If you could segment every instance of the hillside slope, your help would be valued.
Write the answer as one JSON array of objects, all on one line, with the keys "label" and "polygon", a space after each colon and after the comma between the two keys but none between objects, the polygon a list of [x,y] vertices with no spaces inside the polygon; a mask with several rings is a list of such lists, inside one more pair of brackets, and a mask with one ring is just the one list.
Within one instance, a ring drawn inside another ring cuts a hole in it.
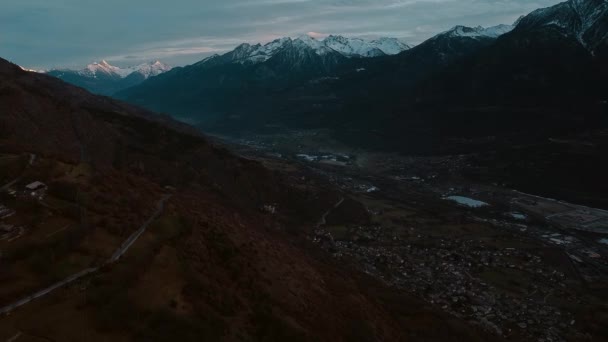
[{"label": "hillside slope", "polygon": [[[3,269],[2,304],[28,294],[24,290],[42,288],[74,266],[93,267],[144,221],[161,195],[173,194],[161,216],[122,259],[74,285],[19,308],[9,316],[0,317],[0,337],[9,339],[16,334],[32,339],[72,341],[163,341],[238,340],[261,341],[289,340],[304,341],[393,341],[421,338],[427,340],[480,340],[484,338],[463,322],[440,313],[407,296],[395,293],[366,277],[327,261],[323,253],[310,248],[301,237],[338,198],[338,193],[322,190],[312,182],[295,182],[252,161],[239,158],[214,145],[188,127],[161,116],[106,98],[96,96],[45,75],[26,72],[0,59],[0,152],[9,155],[35,154],[16,187],[30,179],[49,183],[48,195],[23,207],[20,201],[3,195],[0,200],[17,207],[17,218],[24,216],[27,210],[36,210],[41,221],[26,223],[26,233],[16,243],[5,246],[2,262],[13,266]],[[53,233],[58,238],[37,240],[38,232],[57,219],[74,223]],[[259,210],[267,203],[278,206],[274,214]]]}]

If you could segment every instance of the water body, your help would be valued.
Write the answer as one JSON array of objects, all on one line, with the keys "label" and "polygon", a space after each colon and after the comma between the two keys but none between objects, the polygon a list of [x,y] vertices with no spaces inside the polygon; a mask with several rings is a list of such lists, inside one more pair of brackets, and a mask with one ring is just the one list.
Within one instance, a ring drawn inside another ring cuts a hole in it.
[{"label": "water body", "polygon": [[461,205],[466,206],[472,208],[478,208],[482,207],[489,206],[489,204],[484,202],[466,197],[460,196],[450,196],[445,198],[445,199],[453,201]]}]

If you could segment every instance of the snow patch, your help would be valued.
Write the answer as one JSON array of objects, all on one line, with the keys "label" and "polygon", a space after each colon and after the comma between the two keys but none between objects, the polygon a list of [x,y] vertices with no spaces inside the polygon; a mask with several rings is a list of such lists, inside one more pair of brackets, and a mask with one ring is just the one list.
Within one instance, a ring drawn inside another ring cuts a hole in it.
[{"label": "snow patch", "polygon": [[454,37],[467,37],[476,39],[479,38],[497,38],[504,34],[508,33],[514,29],[514,25],[506,25],[502,24],[496,26],[485,28],[481,26],[476,27],[456,26],[453,28],[436,36],[437,37],[443,36]]}]

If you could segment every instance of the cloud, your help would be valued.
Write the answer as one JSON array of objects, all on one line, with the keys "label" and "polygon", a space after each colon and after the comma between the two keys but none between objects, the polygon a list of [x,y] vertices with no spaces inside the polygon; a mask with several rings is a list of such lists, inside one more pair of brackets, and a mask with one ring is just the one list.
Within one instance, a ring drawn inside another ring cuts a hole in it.
[{"label": "cloud", "polygon": [[210,54],[228,50],[242,42],[266,42],[282,36],[297,36],[308,33],[320,38],[330,33],[365,37],[392,36],[406,39],[409,43],[417,44],[439,32],[444,31],[457,24],[486,26],[512,22],[521,15],[538,8],[555,4],[560,0],[222,0],[129,0],[1,0],[0,5],[0,56],[32,68],[46,68],[58,66],[82,66],[94,60],[106,59],[120,63],[132,63],[160,58],[175,65],[192,63]]}]

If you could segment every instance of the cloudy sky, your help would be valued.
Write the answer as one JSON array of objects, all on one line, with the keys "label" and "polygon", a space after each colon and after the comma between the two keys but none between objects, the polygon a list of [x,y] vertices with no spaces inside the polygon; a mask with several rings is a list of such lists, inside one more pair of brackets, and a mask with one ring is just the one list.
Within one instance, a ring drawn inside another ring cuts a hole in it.
[{"label": "cloudy sky", "polygon": [[537,8],[555,5],[560,0],[171,0],[0,0],[0,56],[29,68],[81,67],[92,61],[104,59],[122,66],[158,59],[173,65],[181,65],[195,62],[210,54],[223,52],[243,42],[266,42],[279,37],[307,34],[322,36],[328,33],[372,38],[382,36],[400,37],[411,44],[417,44],[437,33],[444,31],[458,24],[470,26],[487,26],[511,22]]}]

